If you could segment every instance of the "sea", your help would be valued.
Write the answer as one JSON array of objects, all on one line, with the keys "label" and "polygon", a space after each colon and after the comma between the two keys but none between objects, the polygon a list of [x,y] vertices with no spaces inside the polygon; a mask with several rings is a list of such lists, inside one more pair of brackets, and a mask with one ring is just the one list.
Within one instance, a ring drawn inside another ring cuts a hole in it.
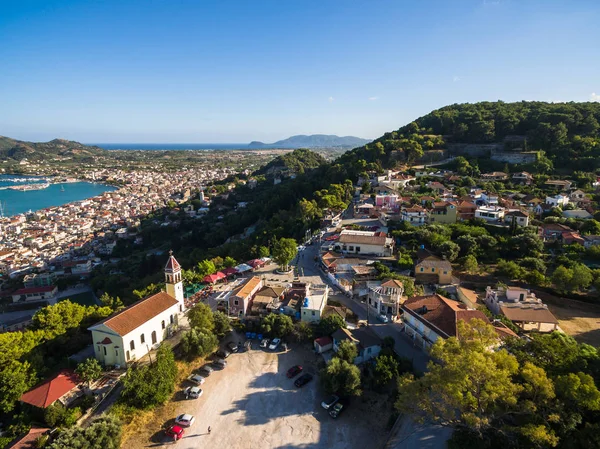
[{"label": "sea", "polygon": [[86,143],[86,145],[93,145],[108,150],[183,150],[247,150],[251,149],[248,143],[164,143]]},{"label": "sea", "polygon": [[35,211],[49,207],[63,205],[71,202],[78,201],[93,197],[101,194],[107,191],[115,191],[116,187],[98,183],[83,182],[79,182],[59,184],[51,184],[46,188],[38,190],[19,191],[1,188],[6,186],[29,184],[42,184],[46,182],[44,178],[29,176],[22,176],[16,175],[4,174],[0,176],[0,203],[2,210],[4,216],[10,216],[30,211]]}]

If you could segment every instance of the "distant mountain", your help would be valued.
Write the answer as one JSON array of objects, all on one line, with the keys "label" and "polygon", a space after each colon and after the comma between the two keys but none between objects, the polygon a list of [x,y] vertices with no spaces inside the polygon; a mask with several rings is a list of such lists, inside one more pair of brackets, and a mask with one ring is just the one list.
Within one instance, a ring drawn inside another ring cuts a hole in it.
[{"label": "distant mountain", "polygon": [[313,135],[296,135],[270,144],[266,144],[262,142],[254,141],[249,144],[249,148],[333,148],[338,147],[355,148],[366,144],[370,142],[370,140],[351,136],[340,137],[335,135],[330,135],[317,134]]},{"label": "distant mountain", "polygon": [[0,136],[0,160],[14,160],[19,161],[25,159],[32,161],[39,161],[51,159],[57,156],[70,157],[77,159],[84,158],[105,153],[105,150],[95,146],[88,146],[78,142],[61,139],[57,139],[47,142],[34,142],[22,141],[2,136]]}]

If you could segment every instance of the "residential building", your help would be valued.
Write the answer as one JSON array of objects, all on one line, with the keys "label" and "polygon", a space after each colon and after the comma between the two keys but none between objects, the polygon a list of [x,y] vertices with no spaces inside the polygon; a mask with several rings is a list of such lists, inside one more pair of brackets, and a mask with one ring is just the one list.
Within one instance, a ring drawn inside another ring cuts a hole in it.
[{"label": "residential building", "polygon": [[51,285],[50,286],[38,287],[25,288],[15,291],[12,295],[13,303],[28,302],[44,302],[53,301],[56,297],[58,290],[57,286]]},{"label": "residential building", "polygon": [[489,173],[485,173],[480,176],[481,180],[486,181],[505,181],[509,179],[509,177],[507,173],[501,172],[493,172]]},{"label": "residential building", "polygon": [[306,297],[303,299],[301,307],[301,321],[308,322],[315,322],[320,321],[324,308],[327,303],[329,290],[329,286],[324,286],[317,288],[313,286],[309,286],[309,291]]},{"label": "residential building", "polygon": [[462,321],[468,322],[473,319],[479,319],[488,323],[487,318],[484,313],[478,310],[469,308],[464,304],[452,300],[438,294],[425,296],[417,296],[409,298],[402,306],[404,329],[407,335],[412,338],[417,346],[427,350],[440,338],[458,337],[457,322]]},{"label": "residential building", "polygon": [[232,316],[242,318],[251,310],[252,301],[257,293],[263,286],[263,282],[261,278],[257,276],[253,276],[240,286],[234,289],[228,299],[229,303],[229,315]]},{"label": "residential building", "polygon": [[511,178],[513,183],[518,184],[530,185],[533,181],[533,177],[530,173],[526,172],[521,172],[517,173],[514,173]]},{"label": "residential building", "polygon": [[586,210],[580,209],[576,209],[572,210],[564,210],[562,213],[563,217],[567,218],[582,219],[592,219],[593,215]]},{"label": "residential building", "polygon": [[564,180],[549,180],[545,182],[546,186],[558,189],[559,190],[567,191],[571,189],[572,184],[570,181]]},{"label": "residential building", "polygon": [[541,236],[544,241],[549,241],[562,240],[563,233],[568,232],[573,232],[574,230],[567,226],[562,224],[556,223],[544,223],[539,226]]},{"label": "residential building", "polygon": [[337,251],[342,251],[348,253],[366,255],[389,256],[393,254],[394,244],[394,239],[389,237],[383,232],[360,231],[348,230],[343,230],[334,246]]},{"label": "residential building", "polygon": [[529,226],[529,214],[524,211],[520,210],[510,210],[505,213],[504,219],[505,223],[509,224],[515,223],[519,226]]},{"label": "residential building", "polygon": [[569,204],[569,198],[567,195],[557,194],[558,195],[551,196],[547,196],[545,200],[545,202],[553,207],[561,207],[561,208]]},{"label": "residential building", "polygon": [[55,276],[51,273],[33,273],[25,276],[23,280],[24,286],[26,288],[42,287],[51,286],[54,284]]},{"label": "residential building", "polygon": [[40,438],[50,433],[51,429],[33,426],[28,430],[27,434],[20,437],[7,446],[7,449],[36,449],[40,447],[39,444]]},{"label": "residential building", "polygon": [[406,208],[402,208],[401,213],[401,220],[409,223],[413,225],[421,225],[426,223],[427,217],[427,210],[421,206],[417,205],[415,205]]},{"label": "residential building", "polygon": [[475,212],[475,218],[479,218],[489,222],[497,223],[503,220],[505,213],[505,209],[501,207],[493,206],[479,206]]},{"label": "residential building", "polygon": [[505,316],[524,331],[551,332],[558,329],[558,321],[548,309],[546,305],[529,290],[516,287],[501,287],[494,289],[488,286],[486,290],[485,302],[487,307],[493,314],[497,315],[501,314]]},{"label": "residential building", "polygon": [[333,341],[330,337],[326,336],[316,338],[313,343],[314,343],[314,348],[316,353],[321,354],[330,350],[333,349]]},{"label": "residential building", "polygon": [[284,296],[286,289],[285,287],[275,286],[263,286],[256,294],[252,302],[251,311],[253,315],[265,315],[272,312],[278,311]]},{"label": "residential building", "polygon": [[75,399],[84,394],[80,387],[81,381],[73,370],[64,369],[36,386],[22,395],[20,401],[34,406],[38,408],[45,409],[53,404],[57,402],[66,407],[72,403]]},{"label": "residential building", "polygon": [[160,292],[141,300],[87,329],[91,331],[95,356],[97,360],[106,366],[115,366],[125,367],[130,363],[142,358],[174,332],[178,324],[180,315],[184,312],[184,298],[182,278],[180,265],[171,254],[164,270],[166,291]]},{"label": "residential building", "polygon": [[451,263],[447,260],[442,259],[432,254],[428,253],[422,257],[420,257],[415,266],[415,277],[417,282],[422,283],[449,284],[453,283],[452,272],[452,268]]},{"label": "residential building", "polygon": [[291,316],[297,319],[300,319],[300,310],[303,300],[308,294],[309,290],[309,286],[307,283],[299,282],[293,282],[291,286],[285,294],[281,307],[284,314]]},{"label": "residential building", "polygon": [[449,224],[456,223],[457,219],[457,203],[450,201],[444,201],[440,202],[434,202],[432,209],[428,213],[428,223],[436,223]]},{"label": "residential building", "polygon": [[396,208],[398,204],[398,202],[399,196],[395,194],[390,194],[392,195],[385,194],[387,195],[376,195],[375,200],[375,205],[378,207],[392,208]]},{"label": "residential building", "polygon": [[376,357],[381,350],[381,339],[374,334],[369,328],[359,328],[351,330],[340,328],[333,333],[331,337],[333,341],[333,348],[334,352],[337,352],[342,341],[348,340],[354,343],[357,348],[358,354],[353,363],[357,365],[365,362]]},{"label": "residential building", "polygon": [[402,281],[389,279],[382,282],[366,282],[369,289],[367,304],[375,310],[375,313],[384,315],[391,314],[393,317],[399,315],[402,296],[405,293]]},{"label": "residential building", "polygon": [[583,235],[584,243],[584,247],[589,248],[593,246],[597,246],[600,245],[600,235],[585,235],[584,237]]},{"label": "residential building", "polygon": [[459,221],[470,220],[475,218],[475,212],[477,208],[476,204],[470,201],[461,200],[458,204],[457,209],[457,218]]}]

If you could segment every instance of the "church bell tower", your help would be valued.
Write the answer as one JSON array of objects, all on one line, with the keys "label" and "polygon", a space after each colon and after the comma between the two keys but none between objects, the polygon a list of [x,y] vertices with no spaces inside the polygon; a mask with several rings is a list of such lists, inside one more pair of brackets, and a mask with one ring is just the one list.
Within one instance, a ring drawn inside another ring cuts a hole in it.
[{"label": "church bell tower", "polygon": [[184,301],[183,284],[182,280],[181,267],[177,260],[174,258],[172,250],[169,253],[169,259],[164,269],[165,275],[166,292],[178,301],[179,305],[179,312],[183,312],[185,307]]}]

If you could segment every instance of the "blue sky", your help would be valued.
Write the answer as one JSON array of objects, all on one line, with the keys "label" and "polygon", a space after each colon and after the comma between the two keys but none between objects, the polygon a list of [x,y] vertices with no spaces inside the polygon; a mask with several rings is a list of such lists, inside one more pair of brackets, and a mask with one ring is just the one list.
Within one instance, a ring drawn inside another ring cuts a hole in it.
[{"label": "blue sky", "polygon": [[89,142],[246,142],[252,140],[273,141],[294,134],[322,133],[375,138],[443,105],[486,100],[600,101],[600,2],[593,0],[389,0],[73,0],[1,0],[0,11],[0,134],[27,140],[47,140],[57,137]]}]

